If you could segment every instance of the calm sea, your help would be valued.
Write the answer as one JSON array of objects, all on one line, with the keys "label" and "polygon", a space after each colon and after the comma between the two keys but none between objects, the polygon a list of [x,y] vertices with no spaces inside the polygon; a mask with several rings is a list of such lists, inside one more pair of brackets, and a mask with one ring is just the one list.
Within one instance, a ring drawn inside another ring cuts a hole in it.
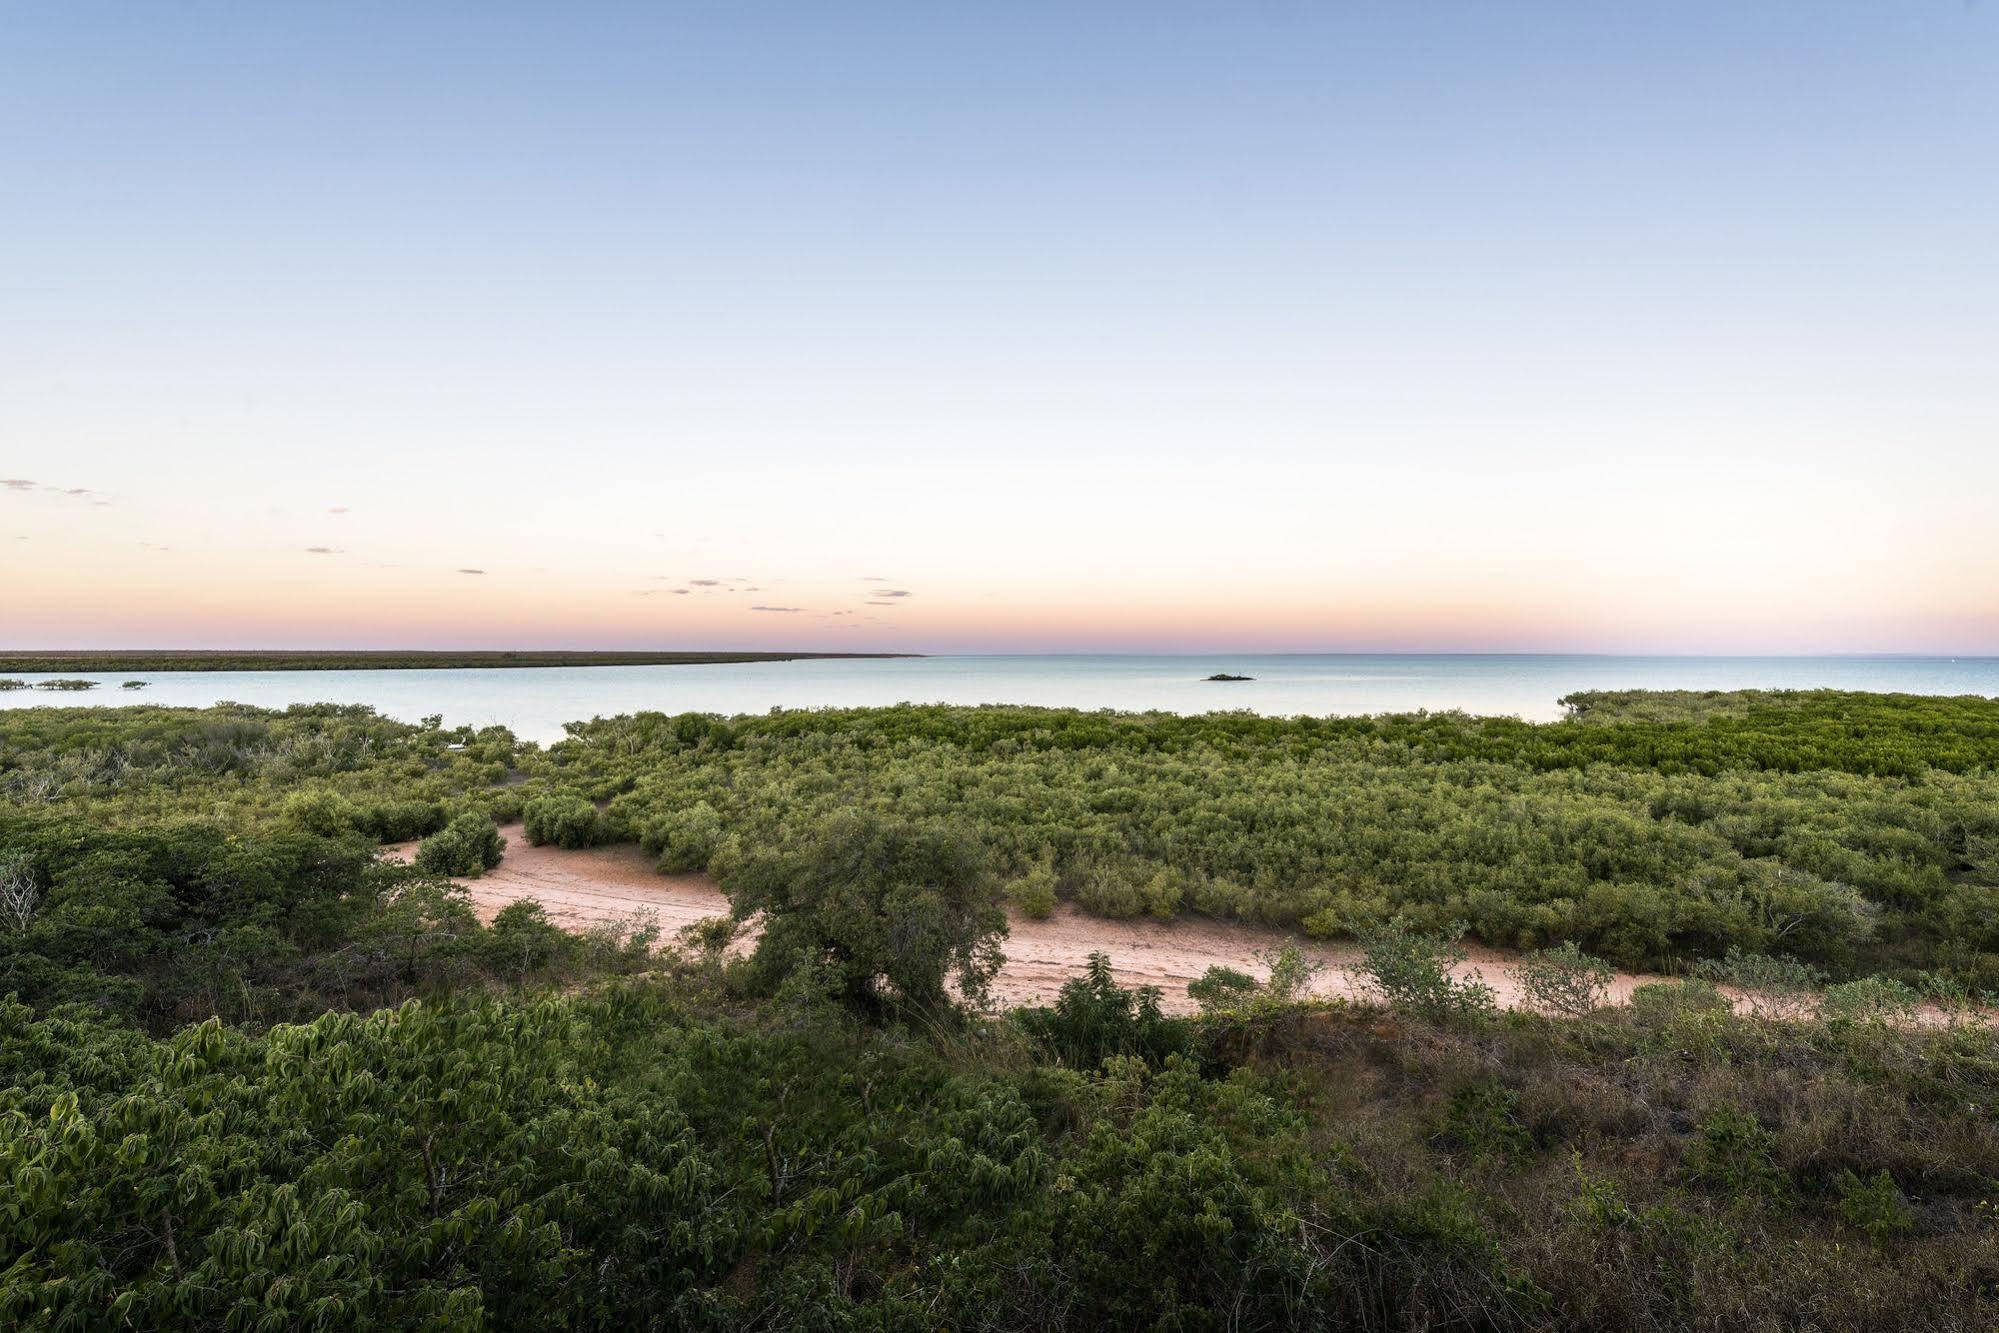
[{"label": "calm sea", "polygon": [[[1773,658],[1510,655],[1237,655],[1225,656],[971,656],[696,666],[297,672],[81,673],[104,683],[92,693],[0,691],[0,707],[143,703],[203,706],[225,700],[274,707],[300,702],[366,703],[393,717],[411,720],[439,712],[449,725],[503,723],[525,740],[559,740],[564,721],[638,711],[752,713],[775,708],[878,705],[901,702],[1002,703],[1188,713],[1243,708],[1270,715],[1341,714],[1453,709],[1547,721],[1560,715],[1559,697],[1583,689],[1656,688],[1714,689],[1831,687],[1878,691],[1999,696],[1999,658],[1851,657]],[[1249,683],[1209,683],[1202,678],[1218,671],[1251,675]],[[120,682],[139,673],[151,683],[145,690],[122,691]]]}]

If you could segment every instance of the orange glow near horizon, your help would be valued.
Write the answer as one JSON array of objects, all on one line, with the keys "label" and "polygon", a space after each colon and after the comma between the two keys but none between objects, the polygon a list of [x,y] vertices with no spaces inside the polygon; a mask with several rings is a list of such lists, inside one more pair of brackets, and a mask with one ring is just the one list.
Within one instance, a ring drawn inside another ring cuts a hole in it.
[{"label": "orange glow near horizon", "polygon": [[1477,651],[1797,653],[1891,651],[1986,652],[1999,648],[1999,615],[1977,590],[1925,583],[1918,592],[1848,585],[1812,605],[1808,588],[1787,588],[1781,617],[1752,589],[1660,585],[1632,596],[1614,575],[1595,577],[1579,568],[1558,580],[1545,570],[1417,568],[1390,577],[1267,580],[1263,588],[1237,592],[1220,576],[1162,588],[1127,572],[1112,581],[953,588],[934,579],[903,579],[922,587],[893,589],[861,579],[710,580],[700,575],[638,583],[582,573],[353,568],[323,557],[188,555],[174,565],[81,558],[51,569],[20,559],[21,542],[10,555],[4,647],[799,649],[877,651]]}]

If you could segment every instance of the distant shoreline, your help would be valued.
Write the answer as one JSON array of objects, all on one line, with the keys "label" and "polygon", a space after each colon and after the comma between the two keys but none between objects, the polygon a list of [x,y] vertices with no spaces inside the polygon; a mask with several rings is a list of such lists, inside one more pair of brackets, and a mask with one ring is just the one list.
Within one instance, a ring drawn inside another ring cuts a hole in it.
[{"label": "distant shoreline", "polygon": [[79,650],[0,655],[0,672],[28,673],[74,671],[268,671],[379,670],[741,664],[827,659],[880,659],[921,657],[914,653],[798,652],[460,651],[402,650]]}]

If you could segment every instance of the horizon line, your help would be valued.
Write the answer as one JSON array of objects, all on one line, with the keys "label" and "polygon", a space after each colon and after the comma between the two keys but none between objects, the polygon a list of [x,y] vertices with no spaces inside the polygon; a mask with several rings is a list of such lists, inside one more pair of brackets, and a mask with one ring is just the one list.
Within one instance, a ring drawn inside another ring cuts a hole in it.
[{"label": "horizon line", "polygon": [[563,647],[168,647],[0,647],[0,658],[126,655],[323,655],[420,654],[479,656],[523,655],[739,655],[752,658],[893,659],[996,657],[1209,657],[1402,657],[1767,659],[1999,659],[1999,649],[1871,649],[1818,651],[1396,648],[1392,649],[1326,648],[1304,649],[1241,648],[1155,649],[1104,648],[1008,649],[928,651],[910,649]]}]

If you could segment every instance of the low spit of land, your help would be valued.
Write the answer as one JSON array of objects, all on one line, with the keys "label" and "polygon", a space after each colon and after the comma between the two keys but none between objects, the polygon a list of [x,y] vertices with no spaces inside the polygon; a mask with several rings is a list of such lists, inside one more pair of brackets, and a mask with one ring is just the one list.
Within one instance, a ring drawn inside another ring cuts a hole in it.
[{"label": "low spit of land", "polygon": [[506,651],[390,650],[62,650],[0,655],[0,672],[113,671],[274,671],[558,667],[731,664],[801,660],[911,657],[919,654],[887,653],[788,652]]}]

